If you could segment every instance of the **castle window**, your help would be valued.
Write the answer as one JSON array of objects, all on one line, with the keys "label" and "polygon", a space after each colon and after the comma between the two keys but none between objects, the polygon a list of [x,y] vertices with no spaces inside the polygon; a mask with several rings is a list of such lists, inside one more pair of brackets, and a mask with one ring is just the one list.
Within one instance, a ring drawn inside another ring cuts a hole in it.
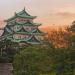
[{"label": "castle window", "polygon": [[19,36],[19,39],[21,39],[21,36]]}]

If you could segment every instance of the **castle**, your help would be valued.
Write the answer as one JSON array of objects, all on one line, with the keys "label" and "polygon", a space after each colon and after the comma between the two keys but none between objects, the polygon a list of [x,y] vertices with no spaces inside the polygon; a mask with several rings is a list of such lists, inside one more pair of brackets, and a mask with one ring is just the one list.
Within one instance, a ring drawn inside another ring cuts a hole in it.
[{"label": "castle", "polygon": [[14,42],[22,43],[29,44],[41,44],[41,41],[42,37],[41,37],[44,33],[37,28],[42,24],[34,23],[33,21],[36,17],[37,16],[32,16],[26,12],[25,7],[23,10],[18,13],[15,13],[13,17],[12,17],[7,20],[4,21],[8,24],[4,27],[4,33],[3,31],[2,37],[3,37]]},{"label": "castle", "polygon": [[[0,37],[0,41],[4,40],[5,39],[13,41],[11,42],[16,42],[20,44],[24,44],[25,46],[28,45],[35,45],[42,44],[42,35],[44,35],[44,33],[37,28],[42,24],[34,23],[33,21],[36,17],[37,16],[32,16],[26,12],[25,7],[23,10],[18,13],[15,13],[15,15],[9,19],[4,21],[6,22],[6,25],[3,29],[4,32],[3,33]],[[3,63],[5,64],[1,63],[0,65],[3,65],[1,66],[0,67],[0,74],[3,75],[12,75],[11,71],[13,70],[12,66],[13,68],[12,63]]]}]

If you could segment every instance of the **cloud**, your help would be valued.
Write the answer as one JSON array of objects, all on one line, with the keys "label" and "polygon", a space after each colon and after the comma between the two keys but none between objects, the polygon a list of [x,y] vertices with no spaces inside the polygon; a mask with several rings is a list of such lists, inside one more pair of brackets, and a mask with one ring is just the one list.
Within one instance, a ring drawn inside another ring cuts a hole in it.
[{"label": "cloud", "polygon": [[75,13],[69,12],[64,12],[66,11],[62,12],[57,12],[49,13],[48,15],[44,15],[44,16],[38,19],[38,23],[39,22],[43,23],[43,25],[52,25],[50,24],[54,25],[52,24],[61,25],[68,25],[72,23],[75,19]]},{"label": "cloud", "polygon": [[75,18],[75,13],[69,12],[60,12],[56,13],[56,15],[61,17],[68,18]]}]

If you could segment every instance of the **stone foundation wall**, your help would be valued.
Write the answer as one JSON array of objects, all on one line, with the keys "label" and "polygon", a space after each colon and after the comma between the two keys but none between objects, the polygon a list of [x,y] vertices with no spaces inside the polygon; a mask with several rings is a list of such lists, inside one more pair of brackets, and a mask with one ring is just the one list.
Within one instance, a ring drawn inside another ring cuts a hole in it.
[{"label": "stone foundation wall", "polygon": [[0,75],[12,75],[12,69],[13,71],[12,63],[0,63]]}]

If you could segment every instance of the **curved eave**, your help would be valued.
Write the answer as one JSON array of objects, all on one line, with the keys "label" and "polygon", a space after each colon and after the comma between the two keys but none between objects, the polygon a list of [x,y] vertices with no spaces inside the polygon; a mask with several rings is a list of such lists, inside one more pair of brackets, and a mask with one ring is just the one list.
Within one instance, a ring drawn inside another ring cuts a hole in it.
[{"label": "curved eave", "polygon": [[13,34],[29,34],[31,33],[23,32],[16,32]]},{"label": "curved eave", "polygon": [[11,39],[12,42],[22,43],[31,44],[42,44],[39,42],[31,42],[24,40],[15,39]]},{"label": "curved eave", "polygon": [[31,35],[39,35],[42,36],[46,34],[42,33],[31,33]]},{"label": "curved eave", "polygon": [[19,25],[30,26],[41,26],[41,24],[35,23],[30,23],[32,24],[26,23],[27,22],[21,23],[15,22],[15,25]]},{"label": "curved eave", "polygon": [[27,40],[23,39],[10,39],[14,42],[18,42],[19,43],[23,41],[23,42],[27,42]]},{"label": "curved eave", "polygon": [[26,35],[24,34],[35,35],[42,35],[42,36],[46,34],[44,33],[34,33],[22,32],[14,32],[14,34],[21,34]]},{"label": "curved eave", "polygon": [[34,44],[40,44],[42,43],[36,42],[29,42],[27,43]]},{"label": "curved eave", "polygon": [[15,24],[18,26],[41,26],[39,25],[35,25],[23,24]]},{"label": "curved eave", "polygon": [[17,40],[12,39],[12,40],[10,41],[19,43],[21,41]]},{"label": "curved eave", "polygon": [[33,24],[36,26],[41,26],[43,24],[35,23]]},{"label": "curved eave", "polygon": [[30,15],[25,9],[25,7],[23,10],[17,13],[17,14],[22,15],[24,14],[25,15],[31,16]]},{"label": "curved eave", "polygon": [[20,43],[24,43],[28,45],[32,45],[26,41],[20,41]]},{"label": "curved eave", "polygon": [[29,16],[19,15],[17,14],[18,17],[25,18],[32,19],[34,19],[38,16]]},{"label": "curved eave", "polygon": [[4,20],[4,22],[8,22],[15,19],[16,18],[18,17],[16,16],[14,16],[6,20]]},{"label": "curved eave", "polygon": [[30,25],[32,24],[17,24],[16,22],[16,26],[17,25],[21,26],[19,25],[24,26],[40,26],[40,24],[34,25],[36,24],[32,25],[34,24]]},{"label": "curved eave", "polygon": [[37,28],[38,29],[33,30],[32,33],[34,33],[37,34],[35,33],[40,34],[44,34],[42,31]]}]

